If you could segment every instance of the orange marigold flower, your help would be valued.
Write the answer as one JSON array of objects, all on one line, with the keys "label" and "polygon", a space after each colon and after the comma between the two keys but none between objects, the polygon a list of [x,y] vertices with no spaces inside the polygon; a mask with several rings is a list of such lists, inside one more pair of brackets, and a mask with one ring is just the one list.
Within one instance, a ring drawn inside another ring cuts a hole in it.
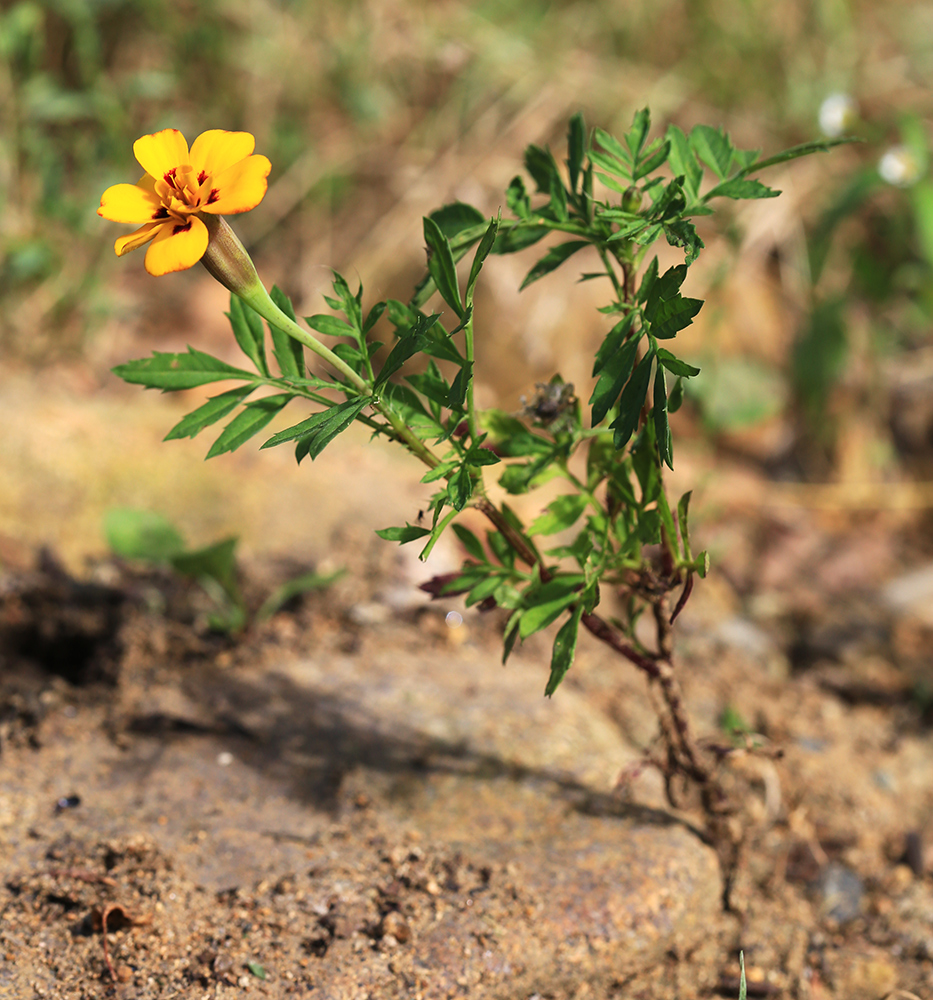
[{"label": "orange marigold flower", "polygon": [[253,155],[255,140],[251,134],[217,129],[202,133],[189,148],[184,136],[176,129],[166,129],[151,135],[143,136],[134,143],[134,154],[146,173],[136,185],[124,183],[111,186],[103,194],[98,214],[109,221],[143,224],[138,230],[115,241],[115,253],[120,256],[151,241],[145,257],[145,267],[150,274],[160,275],[189,268],[202,259],[208,247],[209,233],[201,214],[219,215],[246,212],[256,207],[265,195],[271,163],[264,155]]}]

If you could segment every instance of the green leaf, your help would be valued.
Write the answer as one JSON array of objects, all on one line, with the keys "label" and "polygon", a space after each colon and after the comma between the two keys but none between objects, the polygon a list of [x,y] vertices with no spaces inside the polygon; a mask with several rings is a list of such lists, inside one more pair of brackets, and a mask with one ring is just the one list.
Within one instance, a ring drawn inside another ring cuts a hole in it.
[{"label": "green leaf", "polygon": [[484,433],[473,442],[463,458],[463,464],[477,466],[488,466],[500,463],[501,459],[491,448],[484,444],[486,436]]},{"label": "green leaf", "polygon": [[267,974],[265,969],[261,964],[254,961],[247,962],[247,968],[251,974],[262,980],[267,980]]},{"label": "green leaf", "polygon": [[[608,242],[617,242],[625,240],[635,240],[640,242],[639,238],[648,230],[654,231],[658,231],[658,226],[647,221],[640,217],[621,223],[619,229],[609,237]],[[608,212],[602,215],[609,216]]]},{"label": "green leaf", "polygon": [[316,314],[309,317],[305,317],[305,321],[311,328],[324,335],[339,337],[350,337],[359,341],[359,332],[348,323],[336,317],[325,314]]},{"label": "green leaf", "polygon": [[578,599],[582,578],[577,575],[570,577],[560,577],[538,587],[530,587],[525,592],[525,598],[530,604],[522,614],[519,625],[519,636],[523,640],[545,628],[557,619],[567,607]]},{"label": "green leaf", "polygon": [[378,389],[415,354],[422,352],[431,346],[430,331],[439,322],[439,315],[433,315],[429,317],[419,313],[414,325],[402,335],[390,352],[374,383],[374,388]]},{"label": "green leaf", "polygon": [[592,375],[596,376],[603,370],[606,365],[617,353],[629,335],[636,315],[635,311],[630,311],[625,317],[617,322],[607,334],[597,351],[594,361]]},{"label": "green leaf", "polygon": [[392,527],[385,529],[376,530],[376,534],[382,539],[390,541],[396,541],[403,544],[422,538],[431,534],[431,530],[426,528],[409,524],[403,527]]},{"label": "green leaf", "polygon": [[777,197],[782,192],[770,188],[756,180],[740,179],[730,179],[716,186],[704,196],[703,201],[706,202],[715,197],[726,197],[737,200],[742,199],[761,199]]},{"label": "green leaf", "polygon": [[489,531],[485,534],[490,548],[495,555],[499,562],[508,567],[513,567],[516,559],[516,553],[502,533],[495,531]]},{"label": "green leaf", "polygon": [[238,406],[258,386],[254,384],[234,388],[211,398],[204,404],[188,414],[171,429],[164,440],[172,440],[196,436],[200,431],[221,419]]},{"label": "green leaf", "polygon": [[683,377],[678,377],[675,382],[674,386],[668,396],[668,407],[669,413],[674,413],[678,411],[682,405],[684,397],[684,384]]},{"label": "green leaf", "polygon": [[383,301],[376,303],[370,310],[363,324],[362,328],[363,340],[381,317],[387,308],[387,303]]},{"label": "green leaf", "polygon": [[654,285],[658,278],[658,273],[659,269],[658,258],[654,257],[647,267],[640,283],[636,298],[636,302],[643,304],[647,302],[652,292]]},{"label": "green leaf", "polygon": [[362,322],[362,285],[356,294],[352,293],[344,277],[337,271],[333,269],[333,289],[338,298],[337,304],[325,296],[325,299],[332,308],[342,310],[350,323],[355,329],[359,329]]},{"label": "green leaf", "polygon": [[284,393],[255,400],[247,404],[226,426],[209,450],[206,457],[211,458],[225,453],[234,451],[265,427],[290,400],[294,398],[292,394]]},{"label": "green leaf", "polygon": [[213,382],[231,379],[243,379],[254,381],[260,376],[232,366],[189,346],[187,353],[171,353],[153,352],[152,357],[128,362],[112,369],[117,376],[132,384],[138,384],[168,392],[188,389]]},{"label": "green leaf", "polygon": [[589,245],[588,241],[575,240],[559,244],[548,251],[530,270],[520,285],[520,291],[535,281],[554,270],[575,253],[584,247]]},{"label": "green leaf", "polygon": [[264,443],[262,449],[272,447],[290,440],[299,440],[296,452],[299,463],[303,457],[309,454],[312,460],[318,456],[331,441],[348,427],[371,401],[370,397],[356,397],[334,405],[312,416],[299,424],[278,433]]},{"label": "green leaf", "polygon": [[638,425],[650,378],[652,364],[654,360],[654,350],[650,349],[638,364],[622,392],[618,416],[610,426],[615,432],[613,440],[615,448],[619,450],[625,447]]},{"label": "green leaf", "polygon": [[660,147],[641,161],[633,172],[633,180],[638,180],[651,173],[667,161],[670,151],[670,143],[665,141]]},{"label": "green leaf", "polygon": [[578,112],[572,116],[569,122],[567,139],[568,149],[568,155],[567,164],[571,191],[576,193],[586,152],[586,132],[583,115]]},{"label": "green leaf", "polygon": [[683,248],[685,252],[685,262],[688,266],[694,262],[705,245],[697,233],[693,224],[688,219],[679,219],[674,221],[664,223],[663,228],[669,245]]},{"label": "green leaf", "polygon": [[424,373],[409,376],[405,376],[405,380],[409,383],[420,393],[432,402],[446,406],[450,395],[450,385],[441,373],[433,359]]},{"label": "green leaf", "polygon": [[515,495],[522,494],[528,491],[534,485],[541,485],[548,477],[548,468],[550,461],[549,457],[543,456],[531,462],[512,464],[507,467],[498,480],[499,485],[509,493]]},{"label": "green leaf", "polygon": [[702,308],[703,300],[683,297],[679,294],[672,299],[660,302],[651,321],[650,332],[653,336],[659,339],[670,339],[676,336],[677,332],[691,325],[694,317]]},{"label": "green leaf", "polygon": [[473,362],[468,362],[459,369],[451,385],[447,405],[452,409],[462,409],[465,405],[466,396],[472,376]]},{"label": "green leaf", "polygon": [[104,518],[104,533],[111,552],[120,558],[145,560],[151,562],[166,562],[184,549],[184,539],[173,523],[162,515],[150,510],[118,508],[107,511]]},{"label": "green leaf", "polygon": [[789,161],[804,156],[819,152],[825,152],[836,146],[857,142],[865,141],[858,137],[845,137],[836,139],[812,141],[798,145],[766,159],[753,162],[743,169],[742,173],[758,172],[763,169]]},{"label": "green leaf", "polygon": [[553,449],[552,442],[532,432],[521,420],[500,410],[491,408],[481,412],[479,416],[482,430],[488,433],[491,442],[498,454],[507,457],[549,454]]},{"label": "green leaf", "polygon": [[683,494],[678,504],[678,519],[682,548],[683,558],[690,563],[693,559],[690,543],[688,515],[689,517],[689,506],[692,495],[692,490]]},{"label": "green leaf", "polygon": [[448,482],[448,494],[451,505],[455,510],[462,511],[471,498],[473,490],[473,480],[468,466],[464,464],[451,476]]},{"label": "green leaf", "polygon": [[[281,375],[303,377],[305,373],[303,349],[301,343],[270,322],[269,328],[273,346],[273,350]],[[275,304],[291,319],[297,322],[294,310],[289,299],[277,286],[273,286],[270,296]]]},{"label": "green leaf", "polygon": [[669,155],[669,163],[674,176],[684,176],[684,189],[687,196],[688,204],[696,201],[702,179],[703,172],[690,145],[686,136],[681,129],[674,125],[670,125],[667,130],[666,137],[670,144]]},{"label": "green leaf", "polygon": [[551,151],[532,144],[526,148],[524,156],[524,164],[526,169],[535,181],[538,192],[550,195],[552,191],[552,183],[555,179],[561,184],[559,171]]},{"label": "green leaf", "polygon": [[659,348],[657,352],[657,357],[659,361],[664,367],[675,375],[683,377],[693,377],[699,374],[701,369],[688,364],[675,356],[669,351],[663,348]]},{"label": "green leaf", "polygon": [[505,666],[519,635],[519,626],[522,610],[516,610],[510,618],[504,630],[503,639],[504,639],[503,648],[502,665]]},{"label": "green leaf", "polygon": [[672,469],[672,436],[668,420],[666,383],[663,366],[659,364],[656,369],[654,381],[654,397],[652,415],[654,422],[659,458]]},{"label": "green leaf", "polygon": [[279,586],[268,596],[255,615],[257,621],[264,621],[270,618],[288,602],[294,598],[314,590],[322,590],[328,587],[346,574],[346,569],[342,568],[330,573],[322,573],[311,571],[289,579]]},{"label": "green leaf", "polygon": [[668,501],[666,492],[662,487],[658,490],[657,503],[657,509],[663,530],[662,535],[662,542],[666,542],[672,555],[676,552],[677,538],[675,521]]},{"label": "green leaf", "polygon": [[[623,191],[631,184],[631,165],[619,161],[616,157],[600,151],[592,147],[589,152],[589,157],[593,165],[600,168],[608,173],[596,172],[599,179],[608,186]],[[624,182],[620,186],[618,182],[613,180],[613,175],[622,178]]]},{"label": "green leaf", "polygon": [[458,317],[462,317],[464,308],[461,300],[455,265],[450,243],[432,217],[425,217],[423,221],[424,238],[429,251],[428,269],[438,291],[446,303],[454,310]]},{"label": "green leaf", "polygon": [[727,135],[720,129],[716,129],[706,125],[697,125],[692,130],[689,139],[689,144],[699,157],[720,179],[724,179],[728,174],[732,159],[733,147]]},{"label": "green leaf", "polygon": [[[419,418],[427,417],[428,415],[417,393],[403,384],[389,382],[384,385],[382,391],[382,399],[389,404],[392,410],[407,423]],[[436,426],[441,426],[435,422]]]},{"label": "green leaf", "polygon": [[425,561],[429,558],[430,554],[443,532],[457,515],[457,509],[450,510],[442,519],[438,520],[437,516],[441,511],[441,506],[435,507],[435,522],[426,545],[419,554],[419,561]]},{"label": "green leaf", "polygon": [[551,231],[548,227],[537,222],[518,223],[507,229],[501,229],[494,245],[493,252],[499,255],[518,252],[539,241]]},{"label": "green leaf", "polygon": [[502,503],[500,507],[501,512],[506,522],[513,530],[517,537],[521,538],[530,551],[534,556],[536,561],[541,562],[541,557],[535,544],[526,531],[524,522],[508,504]]},{"label": "green leaf", "polygon": [[558,174],[552,178],[549,207],[557,221],[561,222],[565,222],[569,221],[569,215],[567,193],[561,180]]},{"label": "green leaf", "polygon": [[206,577],[217,582],[228,597],[236,604],[242,603],[237,581],[235,551],[238,541],[237,537],[229,537],[206,547],[176,554],[171,559],[172,566],[181,574],[195,578]]},{"label": "green leaf", "polygon": [[433,212],[429,216],[444,236],[450,241],[465,231],[487,223],[487,217],[477,209],[467,203],[459,202],[452,202]]},{"label": "green leaf", "polygon": [[629,133],[625,136],[626,142],[631,152],[632,161],[636,162],[645,142],[650,126],[650,110],[646,107],[636,112]]},{"label": "green leaf", "polygon": [[686,200],[681,177],[676,177],[661,188],[656,187],[650,190],[653,202],[648,215],[652,220],[661,221],[679,218],[686,206]]},{"label": "green leaf", "polygon": [[596,175],[605,186],[618,193],[624,195],[631,185],[627,181],[618,181],[608,174],[598,171],[597,170]]},{"label": "green leaf", "polygon": [[445,461],[432,468],[422,476],[420,482],[427,484],[445,478],[455,468],[460,464],[459,461]]},{"label": "green leaf", "polygon": [[933,269],[933,183],[928,175],[914,184],[910,191],[917,241],[922,254],[928,265]]},{"label": "green leaf", "polygon": [[551,697],[564,678],[574,660],[580,623],[584,609],[582,602],[573,609],[570,617],[558,631],[553,646],[550,673],[544,696]]},{"label": "green leaf", "polygon": [[591,423],[594,428],[602,421],[618,398],[630,376],[634,366],[637,348],[641,338],[636,336],[629,339],[608,361],[601,372],[589,402],[592,408]]},{"label": "green leaf", "polygon": [[264,375],[269,375],[264,348],[264,328],[261,319],[256,312],[236,295],[231,292],[230,311],[226,314],[230,322],[237,343],[254,364],[259,372]]},{"label": "green leaf", "polygon": [[491,251],[497,237],[500,221],[498,217],[491,220],[483,237],[478,246],[472,263],[465,294],[465,302],[468,307],[472,304],[475,286],[484,262]]},{"label": "green leaf", "polygon": [[555,498],[545,509],[546,513],[542,514],[531,523],[527,530],[530,535],[546,535],[553,534],[568,528],[577,521],[587,507],[588,499],[584,494],[568,494]]},{"label": "green leaf", "polygon": [[631,152],[620,144],[618,140],[600,128],[596,128],[594,134],[595,140],[606,154],[601,155],[595,150],[590,151],[590,158],[599,166],[603,166],[611,172],[624,177],[631,182],[631,171],[633,160]]},{"label": "green leaf", "polygon": [[468,553],[480,562],[487,563],[488,559],[481,542],[475,534],[463,525],[457,524],[453,524],[452,529]]},{"label": "green leaf", "polygon": [[511,181],[506,191],[506,204],[510,211],[520,219],[528,219],[531,215],[530,198],[523,180],[520,176],[516,176]]},{"label": "green leaf", "polygon": [[688,269],[687,265],[683,264],[670,268],[653,283],[646,300],[645,307],[645,316],[649,323],[653,321],[660,303],[674,298],[685,280]]},{"label": "green leaf", "polygon": [[471,607],[485,600],[489,597],[492,597],[501,584],[501,577],[496,574],[492,574],[487,577],[475,585],[469,592],[465,599],[465,603],[467,607]]},{"label": "green leaf", "polygon": [[647,246],[656,241],[664,230],[664,225],[660,223],[655,223],[648,226],[633,234],[632,239],[640,245]]}]

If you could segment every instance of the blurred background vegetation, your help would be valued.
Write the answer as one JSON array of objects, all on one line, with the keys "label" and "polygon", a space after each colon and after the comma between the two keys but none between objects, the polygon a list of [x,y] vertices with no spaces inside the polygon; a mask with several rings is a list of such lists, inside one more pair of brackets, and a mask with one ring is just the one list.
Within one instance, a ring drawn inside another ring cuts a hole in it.
[{"label": "blurred background vegetation", "polygon": [[[705,366],[685,421],[781,477],[859,482],[915,472],[928,480],[933,437],[933,184],[927,172],[933,65],[933,4],[904,0],[520,0],[5,0],[0,24],[0,363],[20,369],[64,362],[88,364],[103,385],[108,363],[197,336],[204,319],[195,302],[207,279],[199,269],[156,281],[145,276],[139,255],[118,261],[111,251],[117,228],[95,216],[100,194],[108,184],[138,179],[130,145],[139,135],[172,125],[192,138],[206,128],[248,129],[275,165],[264,204],[235,223],[269,283],[279,283],[310,313],[332,265],[362,279],[372,297],[405,297],[422,264],[420,216],[454,197],[494,212],[528,142],[550,144],[561,158],[567,117],[577,110],[608,130],[625,128],[637,108],[650,104],[656,125],[724,124],[739,146],[773,151],[820,135],[820,107],[832,93],[850,96],[849,130],[867,141],[798,163],[767,181],[785,190],[782,199],[754,204],[702,231],[710,251],[691,277],[691,292],[710,300],[695,327],[684,333],[688,351]],[[478,376],[502,405],[516,410],[518,395],[558,369],[581,385],[589,376],[584,355],[603,333],[590,318],[593,292],[542,282],[518,298],[514,290],[526,264],[502,262],[487,286],[485,363]],[[883,154],[898,145],[907,167],[887,182],[877,172]]]}]

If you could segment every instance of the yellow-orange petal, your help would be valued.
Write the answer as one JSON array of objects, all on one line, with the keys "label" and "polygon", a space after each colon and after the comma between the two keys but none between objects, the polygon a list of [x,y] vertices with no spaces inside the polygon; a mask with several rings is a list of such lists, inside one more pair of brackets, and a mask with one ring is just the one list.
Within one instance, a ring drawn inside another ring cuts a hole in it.
[{"label": "yellow-orange petal", "polygon": [[162,208],[161,202],[154,192],[133,184],[121,183],[109,187],[102,196],[98,214],[102,217],[111,221],[136,224],[151,222]]},{"label": "yellow-orange petal", "polygon": [[127,253],[142,246],[156,235],[156,232],[166,223],[154,222],[145,225],[131,234],[118,238],[115,243],[114,249],[117,256],[122,256]]},{"label": "yellow-orange petal", "polygon": [[170,169],[187,164],[189,160],[189,152],[187,143],[181,132],[176,129],[166,129],[159,132],[139,138],[134,144],[134,153],[139,163],[150,176],[160,180]]},{"label": "yellow-orange petal", "polygon": [[202,211],[213,214],[236,214],[248,211],[256,207],[261,201],[267,191],[267,177],[271,170],[271,163],[264,155],[254,155],[233,165],[214,178],[211,196],[213,200],[202,206]]},{"label": "yellow-orange petal", "polygon": [[157,276],[190,268],[199,261],[206,251],[208,243],[208,231],[201,219],[191,216],[186,223],[164,223],[148,249],[145,260],[146,270],[151,274]]},{"label": "yellow-orange petal", "polygon": [[213,178],[253,153],[255,146],[255,139],[252,134],[245,132],[231,132],[219,129],[203,132],[193,143],[190,152],[190,162],[197,176],[203,171]]}]

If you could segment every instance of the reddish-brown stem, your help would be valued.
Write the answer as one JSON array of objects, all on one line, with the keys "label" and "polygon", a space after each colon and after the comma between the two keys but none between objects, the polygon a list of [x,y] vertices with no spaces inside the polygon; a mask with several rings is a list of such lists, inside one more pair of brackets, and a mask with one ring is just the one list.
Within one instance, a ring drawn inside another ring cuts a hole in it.
[{"label": "reddish-brown stem", "polygon": [[[684,773],[702,785],[710,780],[710,773],[700,762],[693,746],[689,725],[680,692],[671,664],[672,642],[668,603],[665,596],[659,595],[653,603],[658,632],[659,651],[657,657],[643,654],[625,640],[617,630],[600,616],[591,612],[582,615],[581,622],[591,634],[627,659],[659,685],[671,718],[670,749]],[[547,582],[552,576],[539,562],[535,554],[522,536],[487,498],[479,497],[473,503],[503,535],[520,558],[530,566],[538,565],[541,582]]]}]

